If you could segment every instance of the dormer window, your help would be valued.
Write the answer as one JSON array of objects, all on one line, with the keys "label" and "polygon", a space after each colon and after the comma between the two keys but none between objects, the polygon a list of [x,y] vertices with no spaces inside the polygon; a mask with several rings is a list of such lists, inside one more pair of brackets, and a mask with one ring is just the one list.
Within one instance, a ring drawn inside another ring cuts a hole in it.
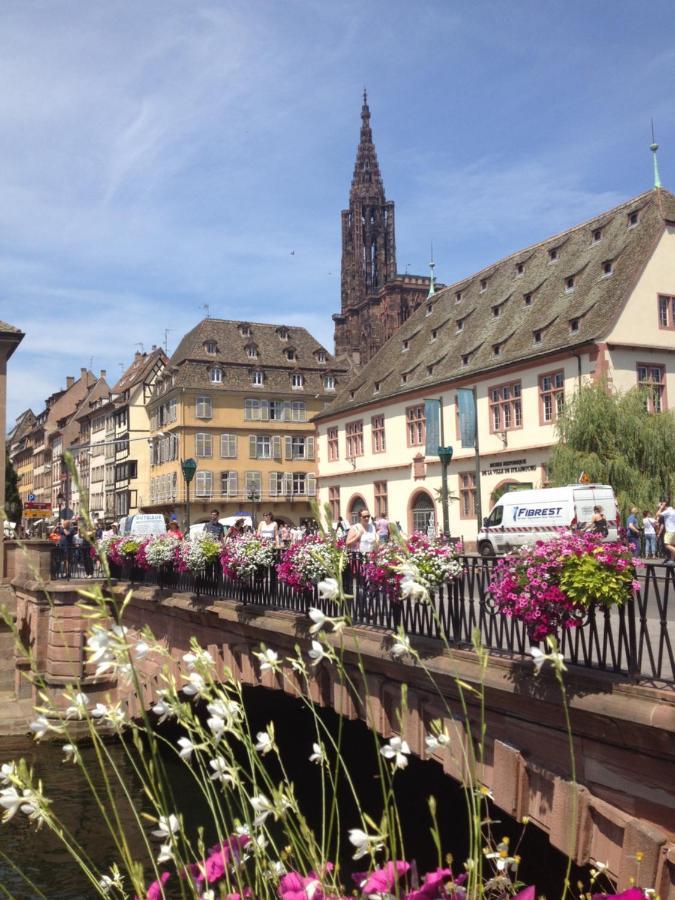
[{"label": "dormer window", "polygon": [[461,357],[461,362],[462,366],[467,366],[469,362],[469,354],[463,354]]},{"label": "dormer window", "polygon": [[291,385],[293,389],[302,389],[304,386],[304,376],[300,373],[293,373],[291,376]]},{"label": "dormer window", "polygon": [[639,214],[637,210],[628,214],[628,227],[634,227],[638,224],[639,220]]},{"label": "dormer window", "polygon": [[516,264],[516,277],[520,277],[523,276],[524,272],[524,263],[520,262]]},{"label": "dormer window", "polygon": [[428,365],[427,368],[427,373],[428,375],[432,375],[433,374],[434,366],[432,365]]},{"label": "dormer window", "polygon": [[557,246],[549,249],[548,254],[549,259],[549,263],[553,263],[557,261],[559,255]]},{"label": "dormer window", "polygon": [[409,340],[405,338],[402,342],[402,351],[408,351],[409,347]]},{"label": "dormer window", "polygon": [[373,391],[376,395],[377,394],[380,392],[380,382],[375,382],[374,385]]},{"label": "dormer window", "polygon": [[241,336],[246,337],[251,337],[251,326],[245,323],[241,323],[239,327],[239,332]]},{"label": "dormer window", "polygon": [[592,243],[599,243],[602,239],[602,228],[595,228],[592,233]]},{"label": "dormer window", "polygon": [[493,357],[497,357],[501,355],[501,350],[503,345],[501,343],[497,343],[492,346],[492,353]]},{"label": "dormer window", "polygon": [[528,292],[523,295],[524,306],[530,306],[532,302],[532,292]]},{"label": "dormer window", "polygon": [[461,302],[462,298],[462,291],[456,291],[455,296],[455,302],[457,303]]},{"label": "dormer window", "polygon": [[462,318],[457,320],[456,325],[456,330],[459,332],[463,331],[465,319],[463,318]]},{"label": "dormer window", "polygon": [[327,360],[327,356],[325,350],[317,350],[316,353],[316,358],[317,362],[321,364],[325,364]]},{"label": "dormer window", "polygon": [[258,356],[258,350],[256,345],[249,344],[246,348],[246,353],[248,358],[252,359],[256,359]]},{"label": "dormer window", "polygon": [[602,265],[603,277],[609,276],[613,274],[613,265],[611,260],[605,260]]},{"label": "dormer window", "polygon": [[288,329],[284,327],[277,328],[277,333],[280,340],[287,341],[289,337],[289,333]]},{"label": "dormer window", "polygon": [[437,339],[438,335],[438,329],[433,329],[431,332],[431,341],[435,341]]},{"label": "dormer window", "polygon": [[264,373],[259,370],[254,370],[251,374],[251,384],[254,386],[264,386]]},{"label": "dormer window", "polygon": [[575,284],[575,280],[574,276],[570,276],[565,279],[565,293],[569,293],[574,291]]},{"label": "dormer window", "polygon": [[426,308],[425,314],[426,316],[430,316],[432,314],[433,310],[433,304],[429,303]]},{"label": "dormer window", "polygon": [[570,320],[570,332],[575,333],[579,331],[580,323],[580,318],[575,318]]},{"label": "dormer window", "polygon": [[501,304],[499,304],[492,307],[492,313],[493,317],[499,317],[501,314],[502,308]]},{"label": "dormer window", "polygon": [[536,344],[540,344],[542,341],[542,331],[540,330],[535,330],[533,333],[533,342]]},{"label": "dormer window", "polygon": [[207,353],[212,354],[217,354],[217,345],[215,341],[209,341],[204,342],[204,348]]},{"label": "dormer window", "polygon": [[323,381],[324,389],[328,391],[332,391],[335,390],[335,379],[333,375],[324,375]]},{"label": "dormer window", "polygon": [[487,278],[483,278],[480,282],[480,291],[481,293],[486,291],[487,290],[488,280]]},{"label": "dormer window", "polygon": [[222,383],[222,371],[219,367],[214,367],[209,370],[209,378],[211,383],[218,384]]},{"label": "dormer window", "polygon": [[350,390],[349,394],[350,400],[353,400],[355,397],[355,392],[354,390]]},{"label": "dormer window", "polygon": [[297,359],[297,355],[295,349],[289,348],[284,351],[286,359],[289,361],[294,361]]},{"label": "dormer window", "polygon": [[406,384],[408,379],[408,375],[407,373],[403,373],[401,376],[401,384]]}]

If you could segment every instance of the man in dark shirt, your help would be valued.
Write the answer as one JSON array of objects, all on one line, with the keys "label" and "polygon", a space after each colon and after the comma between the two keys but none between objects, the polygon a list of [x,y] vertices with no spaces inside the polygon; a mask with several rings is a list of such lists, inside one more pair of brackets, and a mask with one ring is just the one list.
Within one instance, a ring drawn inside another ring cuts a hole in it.
[{"label": "man in dark shirt", "polygon": [[219,517],[219,511],[215,509],[211,511],[211,518],[204,528],[204,533],[209,534],[216,538],[218,540],[222,540],[224,536],[224,526],[218,521]]}]

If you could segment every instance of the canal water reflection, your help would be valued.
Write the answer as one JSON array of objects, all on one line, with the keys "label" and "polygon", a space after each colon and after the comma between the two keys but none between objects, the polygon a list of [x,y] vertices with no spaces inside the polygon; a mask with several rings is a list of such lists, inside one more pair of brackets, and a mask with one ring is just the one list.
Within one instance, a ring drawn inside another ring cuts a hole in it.
[{"label": "canal water reflection", "polygon": [[[408,860],[415,859],[420,873],[436,867],[438,860],[429,832],[431,821],[427,803],[429,795],[436,796],[442,848],[460,862],[467,853],[467,816],[463,791],[434,763],[411,758],[408,768],[396,776],[396,796],[402,816]],[[101,874],[116,860],[114,842],[94,808],[88,786],[78,768],[64,761],[60,744],[36,744],[28,740],[1,739],[0,763],[23,756],[33,765],[62,820],[85,849]],[[321,817],[319,770],[308,761],[315,737],[311,714],[302,704],[282,694],[259,688],[246,689],[246,704],[253,733],[274,720],[277,740],[300,802],[312,825],[319,828]],[[10,823],[0,826],[0,847],[50,900],[83,900],[96,895],[62,845],[45,827],[37,833],[19,812]],[[381,811],[381,795],[373,736],[362,723],[343,721],[343,752],[365,810],[377,821]],[[523,859],[521,877],[552,898],[559,896],[565,859],[550,847],[545,837],[531,825],[520,849]],[[165,761],[175,796],[183,799],[187,830],[208,822],[207,814],[185,765],[167,750]],[[109,744],[111,756],[123,774],[136,809],[150,811],[120,741]],[[7,864],[0,859],[0,884],[19,900],[28,900],[36,895]],[[350,796],[345,790],[339,798],[343,831],[362,824]],[[520,835],[522,826],[495,810],[495,836],[509,835],[514,842]],[[104,788],[92,747],[82,746],[81,751],[98,789]],[[139,839],[132,814],[122,802],[122,819],[132,847]],[[351,889],[350,871],[362,869],[362,863],[352,863],[348,844],[341,863],[347,888]],[[340,720],[333,713],[321,712],[324,721],[335,734]],[[163,735],[175,742],[180,732],[163,726]],[[572,884],[582,873],[575,869]],[[214,837],[206,832],[206,844]]]}]

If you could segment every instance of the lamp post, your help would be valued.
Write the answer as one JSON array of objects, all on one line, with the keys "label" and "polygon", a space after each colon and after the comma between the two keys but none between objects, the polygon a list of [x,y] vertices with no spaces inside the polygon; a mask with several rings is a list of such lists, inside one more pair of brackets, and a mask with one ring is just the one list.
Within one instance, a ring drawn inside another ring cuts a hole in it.
[{"label": "lamp post", "polygon": [[260,499],[260,492],[255,489],[249,489],[247,492],[247,499],[251,502],[252,506],[252,523],[254,530],[257,525],[256,508],[256,504]]},{"label": "lamp post", "polygon": [[189,534],[190,522],[190,483],[194,478],[197,468],[197,464],[195,460],[191,458],[181,461],[181,467],[186,486],[186,526],[185,530],[187,534]]},{"label": "lamp post", "polygon": [[450,445],[446,447],[438,447],[437,453],[440,459],[442,469],[441,492],[441,496],[443,523],[443,532],[447,539],[449,536],[449,514],[448,491],[448,467],[453,455],[453,449]]}]

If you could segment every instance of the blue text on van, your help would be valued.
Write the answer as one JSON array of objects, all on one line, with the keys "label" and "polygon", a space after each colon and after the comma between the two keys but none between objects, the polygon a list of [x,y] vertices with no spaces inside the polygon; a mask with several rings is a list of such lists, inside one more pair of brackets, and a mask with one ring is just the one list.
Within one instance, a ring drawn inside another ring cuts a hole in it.
[{"label": "blue text on van", "polygon": [[554,516],[560,515],[563,507],[536,508],[514,507],[514,520],[523,517],[531,517]]}]

